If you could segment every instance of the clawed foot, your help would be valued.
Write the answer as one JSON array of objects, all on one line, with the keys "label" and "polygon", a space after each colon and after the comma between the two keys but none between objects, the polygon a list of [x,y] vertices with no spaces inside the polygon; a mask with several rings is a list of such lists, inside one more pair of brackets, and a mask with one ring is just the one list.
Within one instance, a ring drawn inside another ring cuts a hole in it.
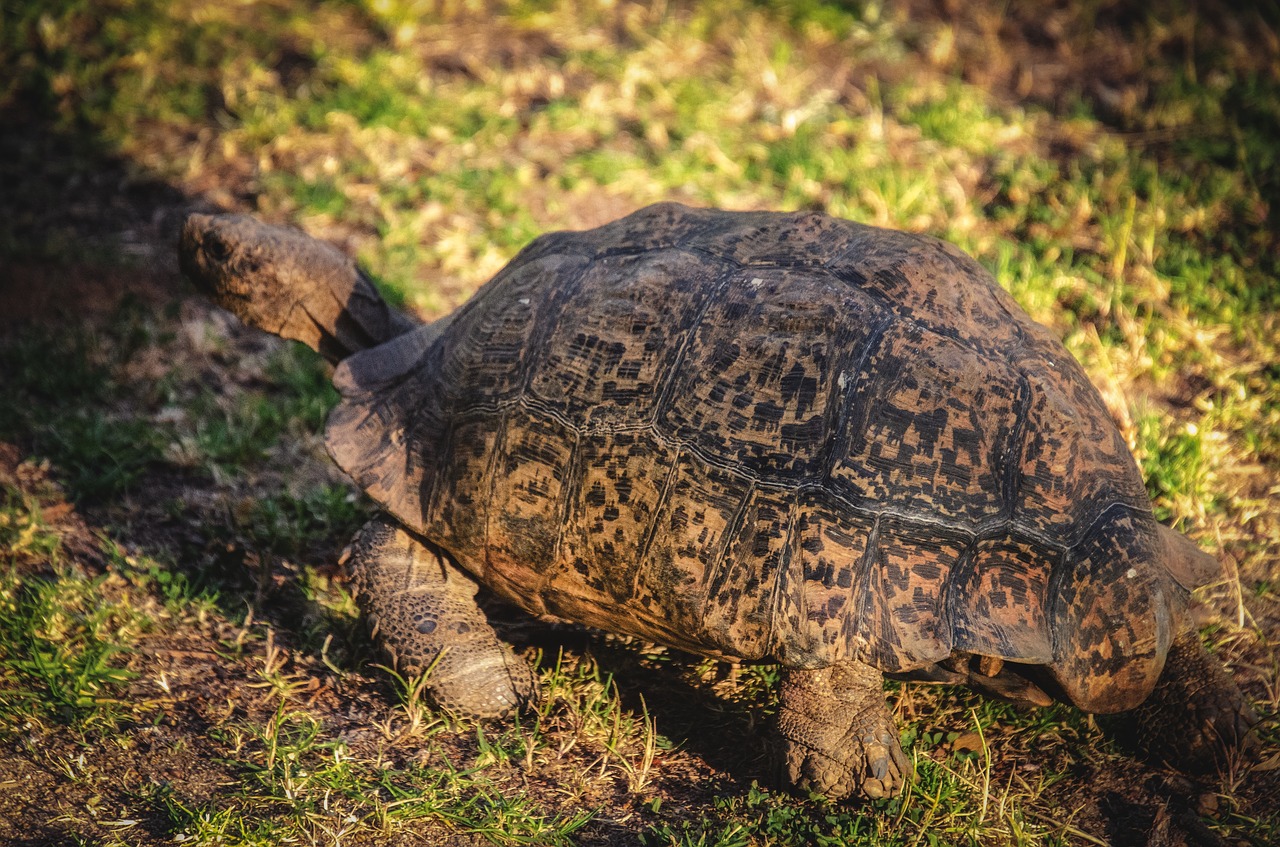
[{"label": "clawed foot", "polygon": [[397,671],[414,676],[426,673],[425,693],[433,705],[454,714],[477,718],[506,717],[533,701],[536,689],[532,668],[494,633],[480,611],[462,604],[462,591],[452,591],[455,602],[440,602],[450,596],[443,590],[425,597],[424,592],[408,591],[367,601],[370,621],[380,628],[376,635]]},{"label": "clawed foot", "polygon": [[791,671],[783,682],[779,729],[785,741],[785,760],[788,779],[799,788],[815,791],[835,801],[853,796],[879,799],[895,795],[913,771],[900,745],[897,730],[884,702],[881,673],[865,665],[843,665],[810,671]]},{"label": "clawed foot", "polygon": [[787,778],[799,788],[816,792],[834,800],[855,796],[877,799],[889,797],[897,793],[911,773],[911,766],[896,739],[887,731],[871,731],[861,736],[847,739],[847,749],[837,758],[819,750],[807,748],[794,742],[787,746]]}]

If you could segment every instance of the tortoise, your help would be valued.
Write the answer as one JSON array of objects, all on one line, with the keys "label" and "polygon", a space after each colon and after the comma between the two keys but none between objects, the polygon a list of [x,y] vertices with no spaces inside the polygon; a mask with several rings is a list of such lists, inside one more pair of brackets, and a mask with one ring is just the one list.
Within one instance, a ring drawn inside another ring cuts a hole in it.
[{"label": "tortoise", "polygon": [[382,648],[407,673],[429,671],[429,693],[439,707],[478,717],[504,716],[534,696],[532,669],[497,636],[475,599],[480,586],[538,618],[573,622],[732,662],[775,662],[783,667],[775,737],[791,783],[836,798],[891,795],[911,773],[883,693],[883,677],[958,683],[1013,701],[1041,705],[1060,699],[1094,714],[1137,709],[1156,750],[1188,770],[1221,769],[1252,748],[1255,716],[1240,691],[1187,625],[1188,591],[1217,577],[1220,565],[1189,539],[1156,521],[1138,468],[1097,391],[1062,343],[1027,316],[979,264],[948,242],[810,213],[728,212],[667,203],[646,208],[594,230],[543,234],[454,313],[425,326],[390,307],[349,257],[307,235],[242,216],[191,214],[182,227],[180,254],[186,276],[245,322],[308,345],[332,362],[341,402],[329,415],[325,441],[334,460],[384,510],[358,533],[345,555],[360,606]]}]

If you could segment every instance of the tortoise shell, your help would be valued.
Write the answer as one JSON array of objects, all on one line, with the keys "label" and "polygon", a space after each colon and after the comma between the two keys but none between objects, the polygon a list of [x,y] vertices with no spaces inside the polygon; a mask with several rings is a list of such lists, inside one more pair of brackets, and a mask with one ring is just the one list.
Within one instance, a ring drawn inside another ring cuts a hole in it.
[{"label": "tortoise shell", "polygon": [[1046,666],[1069,699],[1094,712],[1134,706],[1154,684],[1196,573],[1186,541],[1156,523],[1139,471],[1096,390],[1060,342],[1028,317],[981,266],[946,242],[812,214],[733,213],[662,204],[594,230],[549,234],[536,240],[453,316],[345,360],[335,378],[345,398],[331,417],[326,438],[335,459],[372,497],[501,596],[531,612],[634,635],[709,656],[812,668],[852,659],[898,674],[922,673],[958,654]]}]

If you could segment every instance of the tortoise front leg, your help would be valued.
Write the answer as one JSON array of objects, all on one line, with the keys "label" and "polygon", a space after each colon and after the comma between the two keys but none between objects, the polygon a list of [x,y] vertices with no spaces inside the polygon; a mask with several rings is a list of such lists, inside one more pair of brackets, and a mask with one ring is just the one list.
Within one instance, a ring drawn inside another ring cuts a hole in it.
[{"label": "tortoise front leg", "polygon": [[787,670],[782,680],[778,728],[785,741],[787,775],[797,787],[813,790],[836,801],[854,794],[876,799],[893,795],[912,771],[898,740],[898,733],[884,698],[882,673],[867,664],[848,662],[814,670]]},{"label": "tortoise front leg", "polygon": [[418,674],[428,670],[427,692],[436,705],[455,713],[475,717],[499,717],[530,700],[534,686],[532,671],[496,633],[475,601],[478,584],[441,554],[385,516],[370,521],[352,541],[346,562],[351,574],[358,603],[375,637],[401,673]]},{"label": "tortoise front leg", "polygon": [[1238,687],[1217,659],[1207,652],[1194,631],[1181,633],[1171,645],[1162,674],[1149,698],[1130,714],[1130,720],[1136,720],[1138,746],[1151,756],[1187,772],[1204,774],[1245,769],[1258,757],[1260,746],[1256,728],[1259,718]]}]

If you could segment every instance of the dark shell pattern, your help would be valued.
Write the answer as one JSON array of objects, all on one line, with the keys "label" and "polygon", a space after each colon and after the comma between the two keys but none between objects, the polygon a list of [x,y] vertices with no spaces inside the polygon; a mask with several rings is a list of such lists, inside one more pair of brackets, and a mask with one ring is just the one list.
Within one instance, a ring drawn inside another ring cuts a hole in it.
[{"label": "dark shell pattern", "polygon": [[1166,551],[1137,467],[1095,389],[1062,344],[1026,316],[980,265],[946,242],[807,213],[730,213],[662,203],[592,231],[550,234],[537,239],[441,328],[429,327],[348,359],[335,378],[346,399],[329,420],[328,442],[337,462],[405,524],[444,548],[483,583],[528,611],[643,637],[706,655],[816,667],[853,659],[903,674],[965,652],[1049,667],[1070,699],[1097,712],[1124,706],[1154,684],[1186,594],[1162,564]]}]

